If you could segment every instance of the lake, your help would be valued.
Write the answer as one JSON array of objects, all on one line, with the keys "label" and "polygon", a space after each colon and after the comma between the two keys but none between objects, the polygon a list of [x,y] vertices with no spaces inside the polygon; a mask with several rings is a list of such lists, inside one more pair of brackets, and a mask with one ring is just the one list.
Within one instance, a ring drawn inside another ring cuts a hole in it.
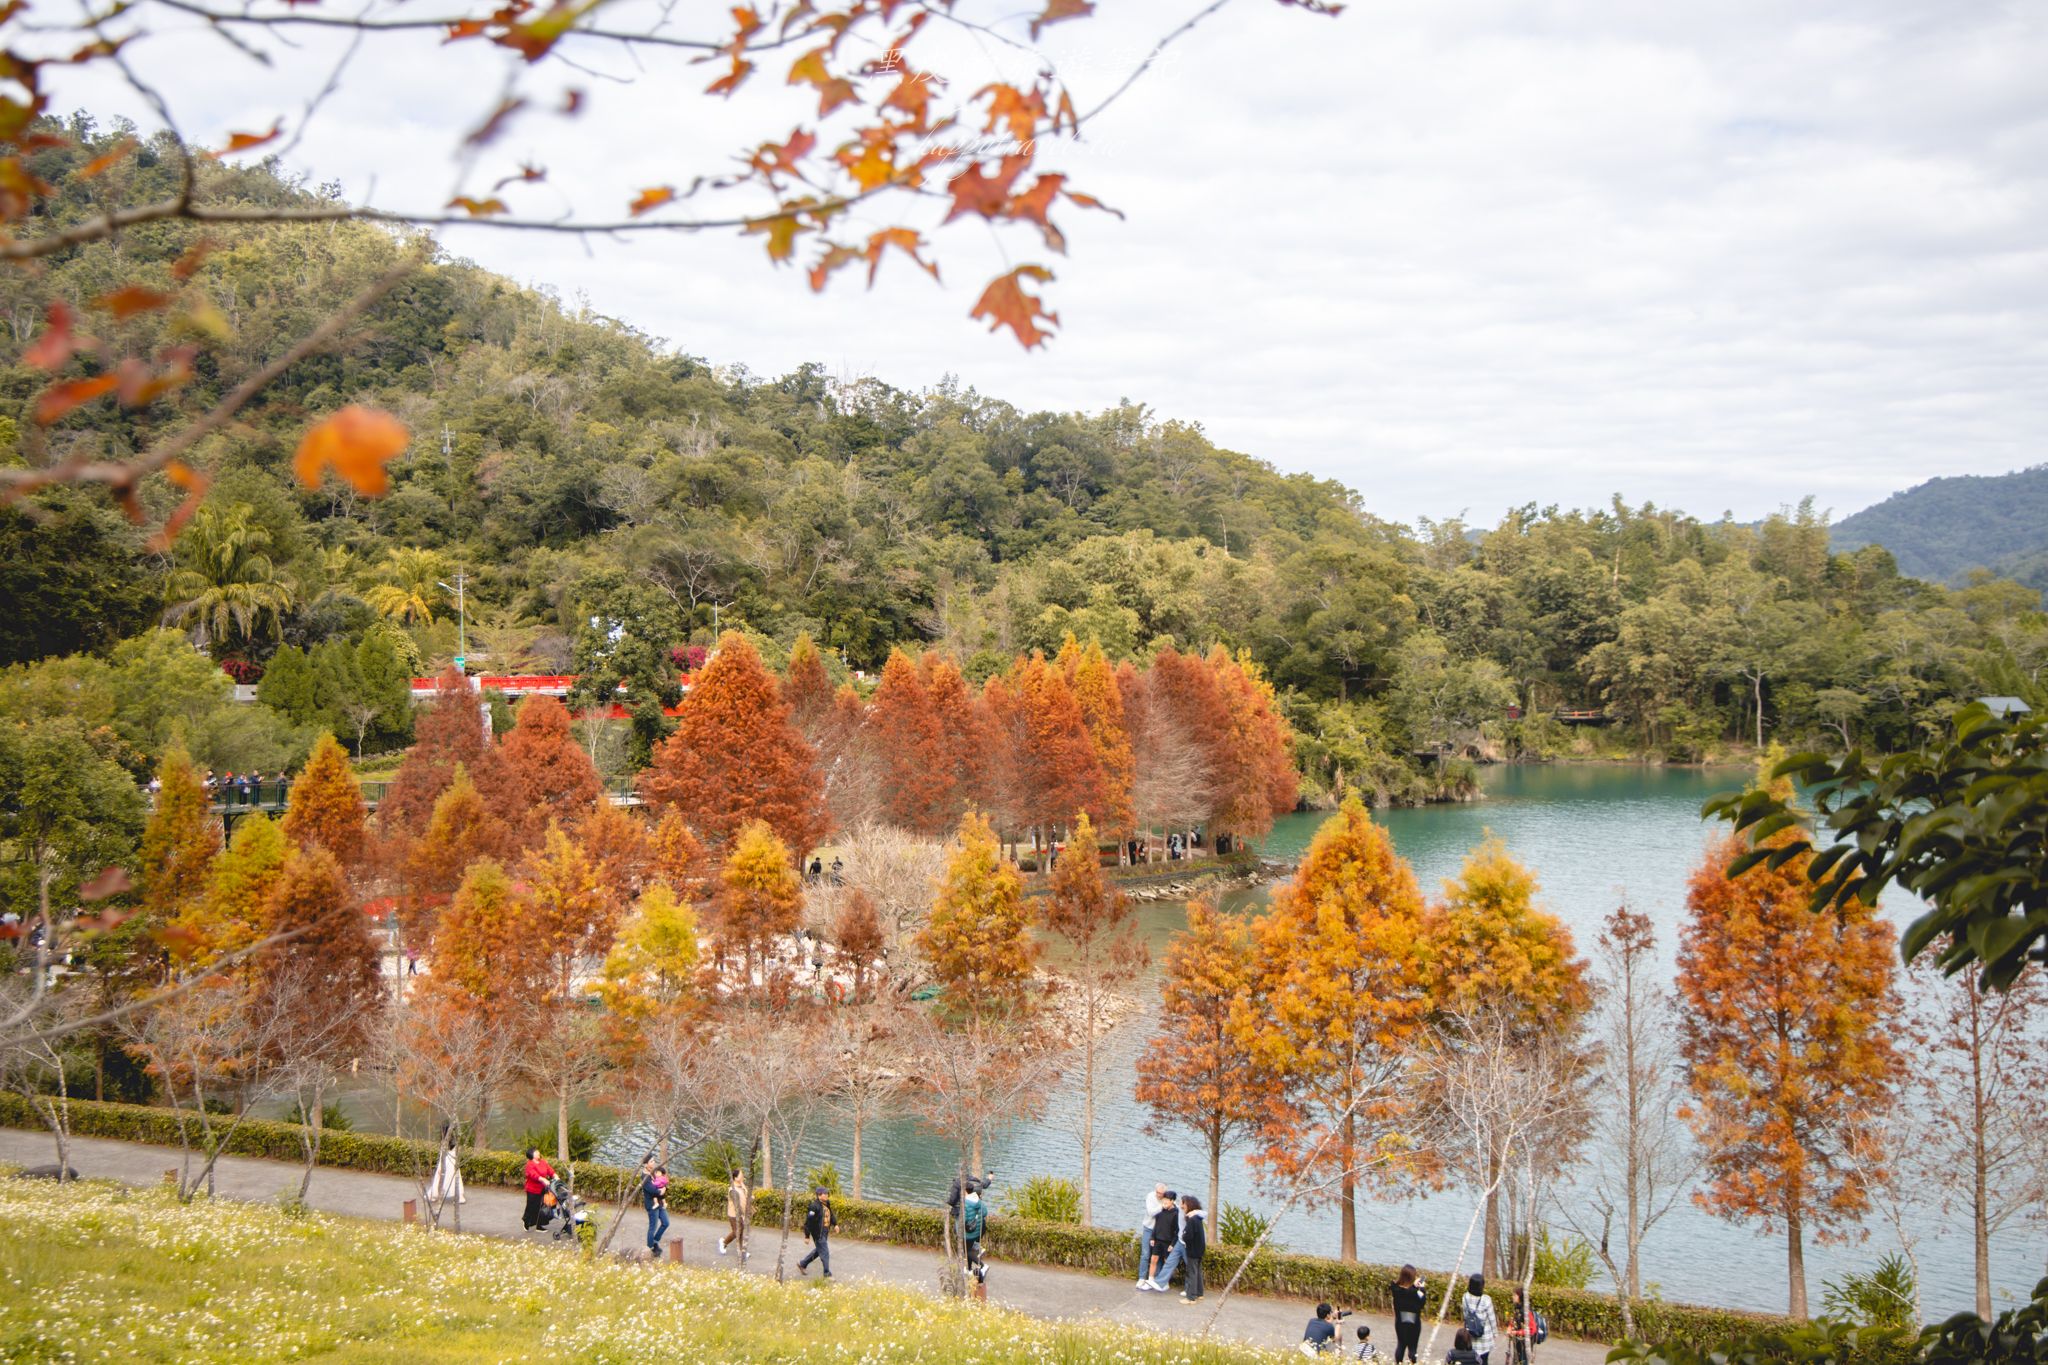
[{"label": "lake", "polygon": [[[1466,852],[1490,830],[1542,880],[1541,903],[1568,923],[1588,956],[1600,920],[1622,897],[1654,919],[1667,969],[1675,954],[1687,876],[1719,826],[1698,819],[1700,801],[1745,779],[1744,769],[1689,770],[1614,765],[1505,767],[1488,770],[1482,803],[1376,812],[1429,894],[1457,870]],[[1131,1101],[1135,1058],[1155,1028],[1149,981],[1140,987],[1149,1007],[1104,1039],[1094,1179],[1098,1223],[1135,1223],[1144,1194],[1157,1179],[1206,1193],[1206,1161],[1193,1137],[1152,1137],[1143,1131],[1144,1111]],[[1786,1306],[1783,1241],[1713,1218],[1686,1204],[1674,1209],[1653,1231],[1644,1249],[1644,1279],[1667,1298],[1778,1312]],[[1359,1255],[1375,1262],[1443,1267],[1454,1257],[1471,1211],[1467,1198],[1446,1192],[1426,1198],[1360,1204]],[[864,1135],[864,1193],[871,1198],[917,1203],[942,1201],[956,1157],[909,1119],[872,1124]],[[1002,1187],[1038,1174],[1075,1175],[1077,1093],[1057,1095],[1047,1116],[994,1139],[986,1156]],[[1927,1313],[1933,1320],[1972,1306],[1968,1216],[1950,1220],[1929,1209],[1919,1249]],[[2029,1291],[2048,1260],[2048,1233],[2012,1224],[1993,1243],[1994,1287],[2003,1303]],[[1817,1311],[1825,1280],[1868,1267],[1893,1247],[1889,1232],[1874,1226],[1866,1242],[1807,1248],[1809,1291]],[[1290,1213],[1276,1239],[1293,1249],[1333,1256],[1338,1248],[1337,1214],[1328,1207]],[[1140,907],[1141,930],[1156,963],[1170,935],[1184,925],[1184,906],[1162,902]],[[1272,856],[1292,857],[1304,849],[1324,816],[1283,817],[1263,847]],[[1225,1154],[1223,1197],[1263,1211],[1278,1205],[1254,1188],[1241,1155]],[[851,1168],[849,1134],[830,1128],[806,1142],[806,1165],[832,1159],[843,1174]],[[1226,909],[1256,910],[1270,893],[1262,887],[1226,898]],[[615,1134],[610,1155],[637,1159],[639,1147]],[[1885,908],[1902,922],[1909,900]]]}]

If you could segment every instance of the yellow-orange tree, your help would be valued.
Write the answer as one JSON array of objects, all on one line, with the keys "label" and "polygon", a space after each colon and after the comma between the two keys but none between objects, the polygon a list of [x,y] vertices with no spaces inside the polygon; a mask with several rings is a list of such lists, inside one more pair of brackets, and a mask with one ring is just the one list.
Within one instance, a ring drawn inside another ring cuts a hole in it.
[{"label": "yellow-orange tree", "polygon": [[206,965],[227,954],[244,949],[261,937],[262,908],[288,855],[288,844],[277,823],[260,814],[241,818],[225,851],[213,861],[205,896],[187,906],[165,934],[175,958],[192,965]]},{"label": "yellow-orange tree", "polygon": [[656,880],[642,892],[633,911],[621,927],[605,960],[598,992],[610,1010],[629,1019],[639,1019],[685,1007],[693,1000],[695,979],[700,960],[698,924],[693,910],[665,881]]},{"label": "yellow-orange tree", "polygon": [[436,915],[478,860],[499,854],[505,825],[487,806],[464,765],[457,765],[450,783],[436,800],[424,832],[411,844],[405,866],[405,894],[400,903],[400,919],[408,942],[416,944],[434,937]]},{"label": "yellow-orange tree", "polygon": [[287,838],[302,849],[319,846],[329,850],[345,873],[353,870],[365,852],[367,808],[348,756],[334,736],[323,732],[315,744],[304,768],[292,784],[282,827]]},{"label": "yellow-orange tree", "polygon": [[522,1070],[528,1082],[555,1102],[557,1113],[557,1156],[566,1161],[569,1151],[569,1112],[573,1104],[598,1093],[604,1078],[599,1018],[587,1008],[575,980],[578,963],[592,957],[601,958],[611,949],[622,905],[602,886],[596,864],[557,824],[549,822],[541,845],[531,851],[519,867],[527,925],[525,947],[545,974],[547,985],[533,1002],[535,1045],[524,1054]]},{"label": "yellow-orange tree", "polygon": [[802,907],[802,891],[788,849],[765,822],[753,821],[741,827],[731,844],[719,881],[715,925],[721,953],[738,951],[745,972],[740,987],[743,993],[770,986],[767,952],[775,936],[793,933],[798,926]]},{"label": "yellow-orange tree", "polygon": [[[1456,1048],[1460,1023],[1484,1013],[1505,1024],[1510,1040],[1523,1043],[1545,1034],[1562,1046],[1531,1052],[1530,1057],[1584,1054],[1583,1028],[1594,997],[1588,963],[1578,956],[1570,930],[1555,916],[1536,908],[1537,883],[1533,873],[1510,855],[1501,840],[1490,835],[1467,856],[1458,876],[1445,882],[1443,900],[1430,914],[1425,952],[1440,1023],[1440,1044]],[[1522,1131],[1517,1124],[1488,1125],[1475,1149],[1453,1157],[1472,1187],[1486,1190],[1481,1269],[1487,1275],[1497,1274],[1504,1231],[1500,1205],[1501,1184],[1513,1158],[1529,1157],[1534,1169],[1551,1174],[1571,1149],[1570,1131],[1550,1131],[1548,1149],[1541,1154],[1502,1151],[1508,1134]],[[1529,1088],[1566,1083],[1585,1071],[1575,1065],[1559,1075],[1527,1075]]]},{"label": "yellow-orange tree", "polygon": [[203,784],[183,746],[173,745],[164,755],[157,770],[158,788],[142,837],[139,853],[139,881],[144,909],[159,923],[174,921],[204,896],[212,864],[221,847],[220,822],[211,812]]},{"label": "yellow-orange tree", "polygon": [[1678,962],[1681,1045],[1693,1097],[1688,1116],[1707,1162],[1707,1184],[1694,1198],[1707,1211],[1732,1220],[1759,1220],[1767,1233],[1782,1229],[1787,1239],[1788,1310],[1795,1319],[1807,1316],[1804,1246],[1808,1234],[1824,1241],[1854,1227],[1883,1173],[1874,1155],[1877,1125],[1892,1102],[1903,1063],[1893,1041],[1897,1013],[1894,931],[1860,900],[1816,914],[1808,909],[1805,854],[1731,878],[1730,868],[1749,846],[1733,834],[1712,844],[1691,879]]},{"label": "yellow-orange tree", "polygon": [[1085,811],[1076,815],[1069,846],[1054,866],[1045,915],[1046,927],[1066,941],[1070,951],[1061,969],[1080,997],[1084,1069],[1083,1116],[1081,1130],[1081,1223],[1092,1224],[1092,1163],[1095,1119],[1097,1022],[1106,1001],[1120,984],[1133,978],[1148,958],[1136,935],[1131,902],[1107,883],[1102,874],[1094,827]]},{"label": "yellow-orange tree", "polygon": [[1198,899],[1189,903],[1186,929],[1173,937],[1166,950],[1160,989],[1160,1025],[1138,1061],[1135,1098],[1149,1108],[1148,1132],[1178,1125],[1199,1134],[1208,1157],[1210,1209],[1220,1209],[1220,1168],[1223,1151],[1261,1131],[1273,1093],[1272,1077],[1255,1063],[1232,1025],[1233,1013],[1248,1008],[1256,964],[1255,947],[1248,924],[1218,912],[1213,902]]},{"label": "yellow-orange tree", "polygon": [[972,811],[964,816],[929,919],[914,941],[928,961],[947,1014],[970,1026],[1025,1014],[1038,950],[1030,932],[1034,918],[1015,870],[1001,858],[997,837],[987,819]]},{"label": "yellow-orange tree", "polygon": [[640,774],[640,789],[650,804],[679,811],[694,830],[715,844],[728,843],[748,822],[764,821],[795,857],[819,844],[830,830],[815,753],[796,730],[780,686],[744,635],[728,631],[682,702],[675,731],[655,749],[651,766]]},{"label": "yellow-orange tree", "polygon": [[1091,638],[1084,649],[1071,634],[1065,638],[1057,659],[1075,697],[1093,746],[1100,776],[1102,832],[1118,840],[1128,839],[1134,831],[1133,792],[1136,764],[1116,674],[1098,640]]},{"label": "yellow-orange tree", "polygon": [[1295,876],[1276,889],[1270,909],[1256,921],[1254,989],[1233,1013],[1232,1032],[1256,1064],[1274,1074],[1283,1085],[1254,1159],[1275,1182],[1310,1189],[1340,1209],[1342,1259],[1357,1259],[1356,1193],[1359,1182],[1394,1183],[1415,1168],[1411,1100],[1402,1083],[1408,1054],[1429,1013],[1424,902],[1410,868],[1396,853],[1390,838],[1354,797],[1317,832]]},{"label": "yellow-orange tree", "polygon": [[521,829],[521,843],[539,843],[551,820],[568,823],[599,798],[603,788],[589,756],[571,733],[569,711],[554,697],[534,696],[521,703],[513,729],[504,738],[500,753]]}]

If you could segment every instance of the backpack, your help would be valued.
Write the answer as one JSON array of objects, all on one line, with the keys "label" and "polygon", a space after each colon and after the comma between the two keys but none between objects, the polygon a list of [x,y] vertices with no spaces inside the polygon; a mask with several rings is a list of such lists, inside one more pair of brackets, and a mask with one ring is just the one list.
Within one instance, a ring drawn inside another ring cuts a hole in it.
[{"label": "backpack", "polygon": [[1464,1300],[1464,1330],[1468,1333],[1475,1344],[1488,1336],[1488,1326],[1480,1306],[1486,1300],[1468,1293]]},{"label": "backpack", "polygon": [[1548,1337],[1548,1330],[1547,1321],[1541,1311],[1531,1311],[1534,1325],[1533,1342],[1540,1345],[1546,1342]]}]

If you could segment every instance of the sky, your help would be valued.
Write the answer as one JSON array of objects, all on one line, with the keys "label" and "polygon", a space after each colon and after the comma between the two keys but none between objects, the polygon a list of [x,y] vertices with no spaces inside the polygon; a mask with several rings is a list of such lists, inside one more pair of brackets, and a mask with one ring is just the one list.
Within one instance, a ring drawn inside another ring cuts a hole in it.
[{"label": "sky", "polygon": [[[1267,0],[1233,0],[1175,44],[1077,143],[1041,149],[1041,159],[1126,215],[1065,211],[1068,257],[973,222],[935,233],[943,283],[891,262],[871,292],[851,272],[822,297],[734,234],[603,240],[458,228],[442,234],[449,251],[622,320],[680,350],[770,376],[807,361],[915,391],[947,377],[1025,409],[1096,411],[1129,397],[1277,467],[1341,479],[1379,516],[1493,519],[1513,505],[1603,505],[1611,496],[1750,520],[1809,495],[1838,518],[1932,476],[2009,471],[2048,459],[2048,5],[1992,0],[1720,0],[1708,6],[1609,0],[1374,0],[1325,19]],[[549,167],[548,184],[518,191],[521,211],[617,210],[640,188],[720,171],[738,146],[785,133],[807,111],[773,72],[732,104],[701,98],[708,70],[659,53],[585,47],[517,75],[540,105],[571,83],[589,92],[578,119],[523,118],[473,166],[450,151],[506,88],[502,53],[420,37],[369,44],[286,152],[288,166],[367,202],[429,210],[528,159]],[[143,6],[130,62],[165,98],[187,136],[211,144],[284,115],[289,133],[344,49],[318,33],[250,40],[272,59],[260,67],[180,15]],[[1102,0],[1095,18],[1048,29],[1043,46],[1087,108],[1206,0]],[[1053,265],[1060,335],[1030,354],[967,318],[984,280],[1028,260]],[[996,38],[935,28],[931,46],[960,85],[1029,70]],[[53,106],[158,121],[111,73],[82,71],[57,82]],[[961,9],[1022,40],[1032,0],[960,0]],[[630,23],[641,0],[616,0],[605,22]],[[677,0],[684,20],[725,6]]]}]

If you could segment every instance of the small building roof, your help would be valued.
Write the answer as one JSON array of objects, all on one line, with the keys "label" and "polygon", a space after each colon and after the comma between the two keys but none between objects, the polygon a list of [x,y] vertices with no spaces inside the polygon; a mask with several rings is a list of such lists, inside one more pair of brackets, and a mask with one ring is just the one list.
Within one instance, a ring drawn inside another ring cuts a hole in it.
[{"label": "small building roof", "polygon": [[1995,715],[1999,717],[2029,714],[2032,708],[2020,698],[2013,696],[1988,696],[1977,699]]}]

